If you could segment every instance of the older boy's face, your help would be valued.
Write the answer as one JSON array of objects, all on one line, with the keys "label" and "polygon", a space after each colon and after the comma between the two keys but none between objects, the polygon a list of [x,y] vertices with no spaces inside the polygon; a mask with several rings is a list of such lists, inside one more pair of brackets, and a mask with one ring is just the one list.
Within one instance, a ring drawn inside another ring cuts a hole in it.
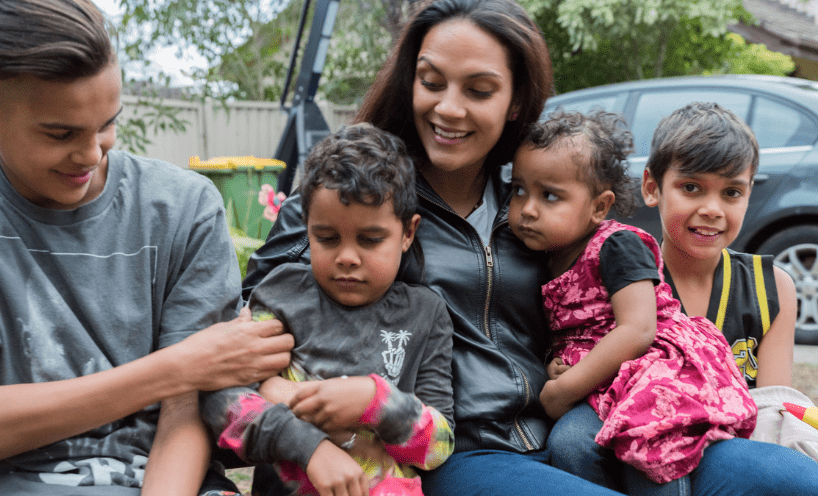
[{"label": "older boy's face", "polygon": [[97,75],[69,82],[54,82],[26,76],[0,81],[0,113],[5,121],[0,128],[0,166],[16,191],[37,206],[54,209],[73,209],[96,198],[103,191],[107,170],[107,153],[113,145],[116,137],[115,119],[121,108],[120,101],[121,83],[119,65],[111,64]]},{"label": "older boy's face", "polygon": [[700,259],[719,257],[721,250],[731,244],[739,234],[748,205],[752,184],[752,176],[749,166],[739,175],[731,178],[713,173],[681,174],[676,166],[671,166],[664,176],[661,188],[646,171],[643,181],[643,197],[647,206],[658,207],[663,229],[663,254],[668,250],[674,250],[679,254]]},{"label": "older boy's face", "polygon": [[333,300],[346,306],[356,307],[372,303],[385,294],[396,277],[400,265],[401,255],[410,248],[420,216],[416,214],[409,229],[405,230],[401,221],[394,213],[392,201],[387,201],[378,206],[369,206],[356,203],[345,205],[340,202],[338,191],[319,187],[312,195],[307,226],[310,245],[311,268],[318,284]]}]

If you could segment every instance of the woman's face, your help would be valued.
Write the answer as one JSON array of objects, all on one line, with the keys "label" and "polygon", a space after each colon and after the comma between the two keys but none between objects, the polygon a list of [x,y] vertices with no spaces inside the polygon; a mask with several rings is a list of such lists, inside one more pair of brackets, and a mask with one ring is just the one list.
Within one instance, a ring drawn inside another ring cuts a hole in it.
[{"label": "woman's face", "polygon": [[431,29],[424,38],[419,51],[413,88],[414,121],[421,141],[433,166],[437,169],[446,172],[478,170],[483,166],[487,155],[497,142],[507,121],[512,115],[513,74],[509,66],[507,50],[497,39],[470,21],[461,18],[439,24]]}]

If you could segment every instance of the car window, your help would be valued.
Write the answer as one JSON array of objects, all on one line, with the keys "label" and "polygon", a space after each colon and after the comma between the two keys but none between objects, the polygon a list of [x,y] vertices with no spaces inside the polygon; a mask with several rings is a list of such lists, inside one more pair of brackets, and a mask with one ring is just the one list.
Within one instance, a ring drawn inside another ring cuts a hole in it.
[{"label": "car window", "polygon": [[[577,99],[559,103],[555,109],[558,108],[568,111],[575,111],[587,114],[594,110],[600,109],[611,112],[614,107],[617,97],[617,95],[613,94],[612,95],[587,99]],[[549,113],[554,110],[550,110]]]},{"label": "car window", "polygon": [[743,119],[747,118],[751,99],[749,94],[732,90],[728,91],[707,89],[698,90],[683,90],[675,89],[668,91],[644,92],[638,99],[634,113],[632,130],[634,137],[635,157],[647,156],[650,151],[650,144],[653,133],[661,119],[687,104],[695,101],[704,102],[715,102],[730,110]]},{"label": "car window", "polygon": [[791,146],[812,145],[818,137],[818,127],[813,119],[797,109],[763,97],[758,97],[756,102],[753,114],[751,127],[756,135],[760,148],[774,148]]}]

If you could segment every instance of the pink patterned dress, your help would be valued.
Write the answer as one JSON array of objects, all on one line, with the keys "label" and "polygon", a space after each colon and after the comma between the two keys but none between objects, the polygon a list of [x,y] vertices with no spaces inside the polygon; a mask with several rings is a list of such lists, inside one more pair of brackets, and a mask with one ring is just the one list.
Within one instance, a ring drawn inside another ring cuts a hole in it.
[{"label": "pink patterned dress", "polygon": [[[737,368],[727,342],[712,323],[702,317],[688,317],[680,311],[680,303],[672,297],[671,288],[662,280],[655,288],[657,303],[657,330],[654,342],[642,357],[623,363],[615,378],[597,387],[586,399],[604,423],[595,440],[601,446],[613,449],[617,457],[642,471],[655,482],[663,483],[686,475],[698,465],[705,447],[712,442],[737,436],[749,438],[755,426],[757,409]],[[657,242],[647,232],[606,219],[601,225],[573,267],[541,288],[545,310],[551,325],[554,355],[569,365],[577,364],[616,324],[610,297],[602,282],[599,270],[599,253],[604,242],[614,231],[629,230],[637,233],[654,254],[661,278],[663,264]]]}]

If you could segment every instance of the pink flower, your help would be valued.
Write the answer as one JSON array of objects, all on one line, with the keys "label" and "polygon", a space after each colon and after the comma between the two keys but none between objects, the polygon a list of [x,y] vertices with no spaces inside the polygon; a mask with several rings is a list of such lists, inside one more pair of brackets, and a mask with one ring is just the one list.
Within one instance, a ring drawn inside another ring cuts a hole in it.
[{"label": "pink flower", "polygon": [[282,202],[286,199],[286,195],[282,192],[276,193],[272,186],[268,184],[263,184],[259,193],[259,203],[265,207],[263,214],[264,217],[271,222],[275,222]]}]

